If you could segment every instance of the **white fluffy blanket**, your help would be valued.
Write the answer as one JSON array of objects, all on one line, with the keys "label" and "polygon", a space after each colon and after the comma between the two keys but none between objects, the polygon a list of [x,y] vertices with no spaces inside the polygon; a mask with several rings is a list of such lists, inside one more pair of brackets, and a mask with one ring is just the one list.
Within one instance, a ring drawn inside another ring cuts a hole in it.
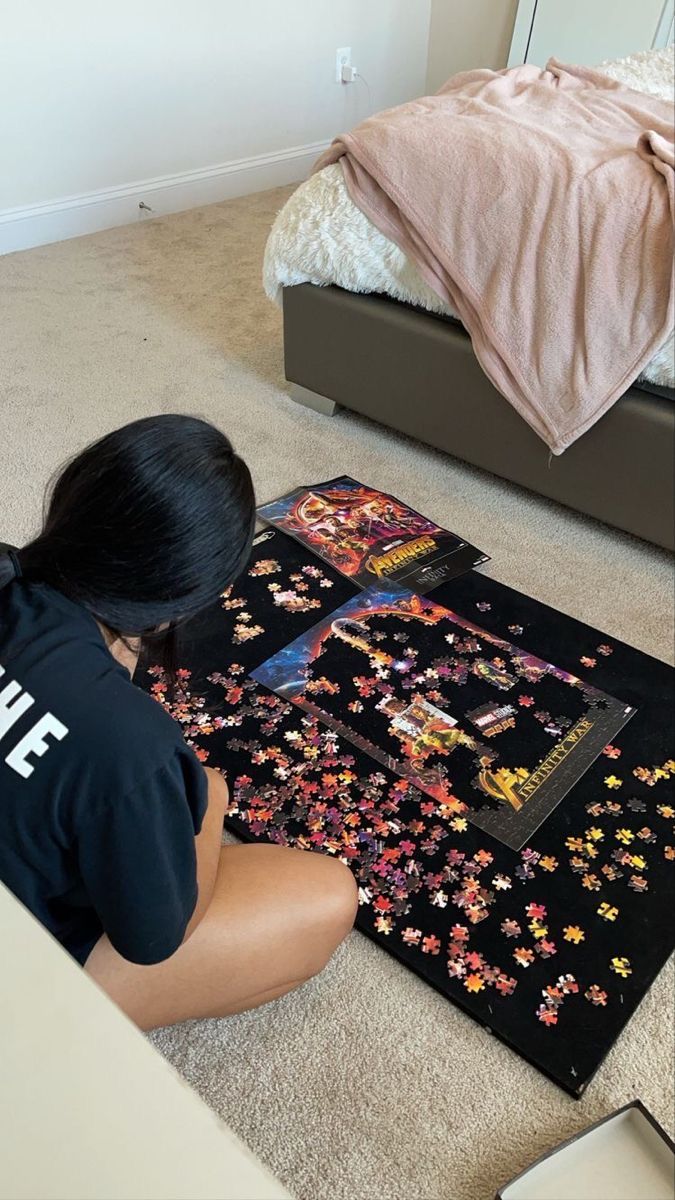
[{"label": "white fluffy blanket", "polygon": [[[382,234],[354,204],[347,191],[340,165],[336,163],[317,173],[299,187],[278,215],[269,237],[264,259],[264,284],[268,297],[280,303],[282,287],[308,282],[321,286],[333,284],[354,292],[377,292],[417,305],[433,312],[455,315],[426,283],[416,268],[399,248]],[[675,96],[675,68],[671,49],[648,51],[603,64],[601,68],[606,74],[635,89],[669,98]],[[642,378],[664,386],[675,386],[675,347],[672,333],[644,371]]]}]

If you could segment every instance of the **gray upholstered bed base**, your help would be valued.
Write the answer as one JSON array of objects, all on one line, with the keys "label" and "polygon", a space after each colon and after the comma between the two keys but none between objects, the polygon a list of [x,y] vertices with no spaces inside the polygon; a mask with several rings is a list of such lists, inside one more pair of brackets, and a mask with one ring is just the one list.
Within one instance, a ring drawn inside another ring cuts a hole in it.
[{"label": "gray upholstered bed base", "polygon": [[665,389],[632,386],[610,411],[561,456],[551,457],[546,446],[488,381],[473,354],[470,339],[458,323],[376,296],[305,284],[284,290],[285,371],[296,399],[329,415],[338,404],[415,437],[461,459],[663,547],[675,548],[675,396]]}]

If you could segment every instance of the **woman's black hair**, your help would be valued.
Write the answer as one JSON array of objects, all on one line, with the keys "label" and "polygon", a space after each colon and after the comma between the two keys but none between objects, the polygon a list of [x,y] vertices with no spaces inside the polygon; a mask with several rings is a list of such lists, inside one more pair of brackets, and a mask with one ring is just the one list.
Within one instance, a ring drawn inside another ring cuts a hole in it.
[{"label": "woman's black hair", "polygon": [[250,472],[225,435],[208,422],[195,417],[170,414],[136,420],[90,444],[64,468],[54,483],[41,534],[17,553],[23,578],[48,584],[82,606],[118,636],[153,636],[159,625],[167,626],[163,649],[170,656],[176,645],[172,633],[177,625],[212,603],[242,571],[250,553],[255,521],[255,501]]}]

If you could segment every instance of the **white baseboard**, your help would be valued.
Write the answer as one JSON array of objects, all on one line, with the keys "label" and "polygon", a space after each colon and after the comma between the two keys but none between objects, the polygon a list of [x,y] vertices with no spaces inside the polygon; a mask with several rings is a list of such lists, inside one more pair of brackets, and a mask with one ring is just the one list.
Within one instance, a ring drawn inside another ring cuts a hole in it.
[{"label": "white baseboard", "polygon": [[[317,142],[266,154],[235,160],[199,170],[189,171],[68,197],[52,202],[0,211],[0,254],[7,253],[96,232],[105,229],[209,204],[299,181],[305,177],[319,154],[326,148],[327,142]],[[139,209],[142,200],[152,211]]]}]

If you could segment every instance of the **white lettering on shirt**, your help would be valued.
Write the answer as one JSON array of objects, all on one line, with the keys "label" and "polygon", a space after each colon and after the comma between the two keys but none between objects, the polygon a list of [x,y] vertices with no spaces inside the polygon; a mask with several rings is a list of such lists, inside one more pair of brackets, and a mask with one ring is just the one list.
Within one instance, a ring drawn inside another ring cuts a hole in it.
[{"label": "white lettering on shirt", "polygon": [[[68,733],[68,728],[51,713],[47,711],[27,732],[5,758],[6,764],[23,778],[27,778],[34,772],[34,765],[26,761],[30,754],[41,758],[51,746],[45,739],[49,736],[61,741]],[[34,703],[34,698],[22,689],[18,683],[10,680],[0,692],[0,740],[2,740],[16,722]],[[5,669],[0,666],[0,678],[5,674]]]},{"label": "white lettering on shirt", "polygon": [[24,778],[28,778],[34,772],[34,766],[26,761],[28,755],[33,754],[40,758],[49,748],[49,743],[45,741],[43,736],[48,734],[61,741],[69,731],[53,714],[47,712],[19,742],[6,758],[6,764]]},{"label": "white lettering on shirt", "polygon": [[[34,702],[33,697],[23,691],[18,683],[11,681],[0,692],[0,739],[6,733]],[[0,678],[5,674],[5,670],[0,665]]]}]

